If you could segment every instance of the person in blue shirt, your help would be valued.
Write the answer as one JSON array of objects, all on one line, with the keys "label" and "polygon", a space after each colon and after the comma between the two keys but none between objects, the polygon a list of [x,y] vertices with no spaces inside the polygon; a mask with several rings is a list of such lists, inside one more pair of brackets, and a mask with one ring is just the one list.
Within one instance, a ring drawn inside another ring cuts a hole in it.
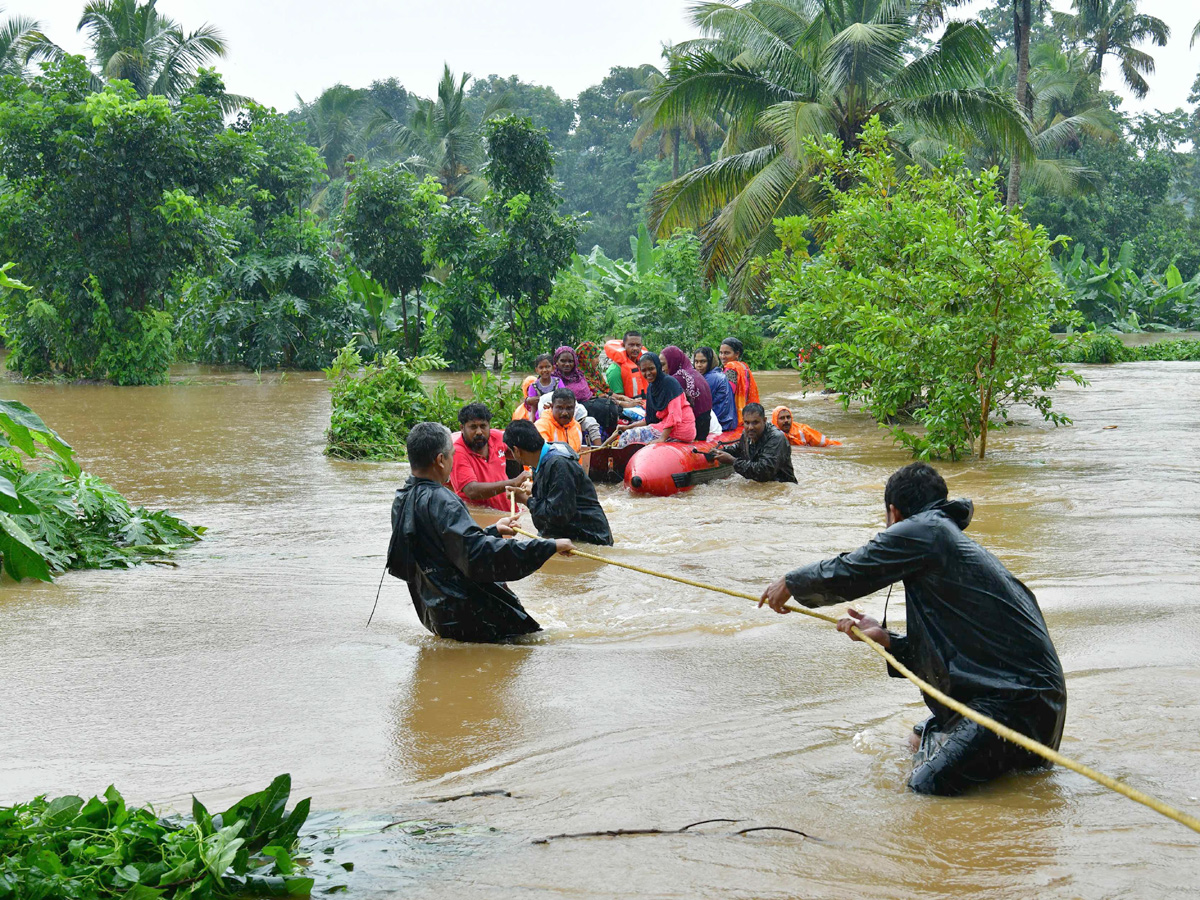
[{"label": "person in blue shirt", "polygon": [[516,419],[505,428],[504,441],[511,457],[533,470],[528,506],[533,523],[542,537],[564,538],[594,544],[611,546],[613,542],[610,526],[598,499],[595,488],[579,463],[579,456],[566,444],[546,442],[532,422]]},{"label": "person in blue shirt", "polygon": [[712,411],[716,416],[723,432],[734,431],[738,426],[738,415],[733,390],[721,367],[716,362],[716,354],[711,347],[702,347],[695,351],[693,363],[695,369],[703,375],[712,395]]}]

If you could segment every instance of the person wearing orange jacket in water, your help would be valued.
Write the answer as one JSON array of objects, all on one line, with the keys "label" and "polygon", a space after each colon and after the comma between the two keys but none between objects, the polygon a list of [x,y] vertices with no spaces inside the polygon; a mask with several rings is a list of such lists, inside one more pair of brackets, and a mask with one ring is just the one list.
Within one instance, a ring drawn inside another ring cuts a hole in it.
[{"label": "person wearing orange jacket in water", "polygon": [[791,410],[784,406],[776,406],[772,413],[772,423],[787,439],[790,445],[797,446],[841,446],[841,442],[827,437],[809,425],[795,422]]},{"label": "person wearing orange jacket in water", "polygon": [[741,359],[744,347],[740,340],[732,336],[723,340],[719,348],[719,357],[733,391],[738,415],[738,426],[742,426],[742,415],[744,407],[749,403],[760,403],[758,387],[750,369]]},{"label": "person wearing orange jacket in water", "polygon": [[645,350],[641,334],[635,331],[627,331],[621,341],[611,340],[605,343],[604,352],[611,362],[605,374],[605,379],[615,395],[619,395],[616,399],[625,406],[641,404],[633,402],[645,395],[648,384],[638,365],[638,361]]}]

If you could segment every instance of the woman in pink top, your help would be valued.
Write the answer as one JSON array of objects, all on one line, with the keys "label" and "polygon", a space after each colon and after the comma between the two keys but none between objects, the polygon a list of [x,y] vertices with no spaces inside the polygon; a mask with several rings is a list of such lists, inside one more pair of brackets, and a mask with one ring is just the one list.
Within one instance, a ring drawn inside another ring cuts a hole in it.
[{"label": "woman in pink top", "polygon": [[696,421],[694,412],[677,380],[665,373],[659,355],[652,353],[643,353],[638,362],[639,367],[648,384],[646,395],[646,425],[640,427],[618,426],[623,433],[618,446],[624,446],[631,443],[647,443],[653,441],[670,441],[690,442],[696,440]]}]

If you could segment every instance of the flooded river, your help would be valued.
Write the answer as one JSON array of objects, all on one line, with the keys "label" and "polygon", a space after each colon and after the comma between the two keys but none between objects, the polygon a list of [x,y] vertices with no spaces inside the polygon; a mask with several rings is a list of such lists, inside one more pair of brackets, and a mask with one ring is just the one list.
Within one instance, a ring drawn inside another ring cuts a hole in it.
[{"label": "flooded river", "polygon": [[[1174,898],[1200,891],[1200,836],[1065,770],[1006,779],[964,799],[934,799],[905,793],[904,733],[924,712],[915,688],[887,677],[875,655],[813,620],[775,616],[738,601],[584,561],[557,560],[515,588],[547,631],[529,646],[466,646],[436,641],[421,628],[402,584],[388,578],[372,628],[364,629],[383,563],[392,493],[408,474],[405,465],[334,462],[321,454],[330,405],[323,377],[180,369],[171,387],[2,386],[3,395],[28,403],[74,445],[84,466],[146,506],[164,506],[210,529],[206,541],[178,556],[178,567],[68,574],[53,585],[5,583],[0,594],[0,803],[44,793],[94,793],[113,781],[131,799],[181,807],[191,791],[213,806],[259,788],[285,770],[326,821],[436,820],[458,826],[439,835],[346,845],[352,896],[454,897],[903,898]],[[986,463],[945,464],[952,495],[976,500],[974,534],[1036,591],[1067,671],[1070,695],[1064,752],[1196,814],[1200,798],[1200,363],[1144,363],[1081,368],[1093,386],[1061,390],[1057,403],[1076,423],[1060,430],[1030,421],[992,438]],[[799,485],[759,485],[732,478],[670,499],[635,498],[616,487],[600,488],[622,559],[756,592],[784,569],[856,546],[882,527],[884,479],[907,457],[867,420],[826,396],[801,394],[794,375],[768,372],[760,379],[767,407],[786,401],[804,421],[845,442],[841,449],[795,452]],[[564,832],[680,826],[712,818],[734,819],[677,835],[531,841]],[[732,837],[734,829],[764,825],[797,828],[819,841],[776,830]],[[427,800],[489,789],[510,792],[434,805]],[[863,600],[863,609],[881,614],[883,594]],[[898,591],[889,618],[903,622]]]}]

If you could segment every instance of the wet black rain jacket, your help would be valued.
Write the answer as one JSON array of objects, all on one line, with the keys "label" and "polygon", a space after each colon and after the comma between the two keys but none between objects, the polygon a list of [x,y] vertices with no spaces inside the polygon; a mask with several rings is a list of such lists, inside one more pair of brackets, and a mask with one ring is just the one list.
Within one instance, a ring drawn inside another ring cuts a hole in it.
[{"label": "wet black rain jacket", "polygon": [[609,523],[599,502],[595,487],[579,463],[579,456],[567,445],[555,442],[534,471],[528,505],[533,523],[541,536],[549,538],[564,538],[587,543],[612,546],[613,540]]},{"label": "wet black rain jacket", "polygon": [[500,537],[493,526],[485,530],[473,521],[463,501],[448,488],[430,479],[410,477],[396,494],[392,510],[393,531],[386,563],[391,575],[407,582],[416,611],[425,627],[437,636],[468,642],[492,643],[541,630],[538,622],[524,610],[517,596],[502,582],[521,579],[539,569],[557,550],[552,540],[510,540]]},{"label": "wet black rain jacket", "polygon": [[[968,706],[1052,747],[1058,747],[1065,715],[1067,695],[1064,674],[1034,594],[993,555],[963,533],[974,511],[970,500],[940,501],[883,531],[860,549],[788,572],[785,581],[794,598],[810,608],[857,599],[902,579],[906,596],[907,636],[891,635],[891,654],[922,678]],[[959,717],[929,697],[924,699],[944,730]],[[899,673],[889,667],[889,674],[899,678]]]},{"label": "wet black rain jacket", "polygon": [[785,435],[768,422],[758,442],[750,442],[748,435],[743,434],[739,442],[726,450],[735,458],[734,467],[735,472],[745,478],[760,482],[798,483],[792,466],[791,447]]}]

